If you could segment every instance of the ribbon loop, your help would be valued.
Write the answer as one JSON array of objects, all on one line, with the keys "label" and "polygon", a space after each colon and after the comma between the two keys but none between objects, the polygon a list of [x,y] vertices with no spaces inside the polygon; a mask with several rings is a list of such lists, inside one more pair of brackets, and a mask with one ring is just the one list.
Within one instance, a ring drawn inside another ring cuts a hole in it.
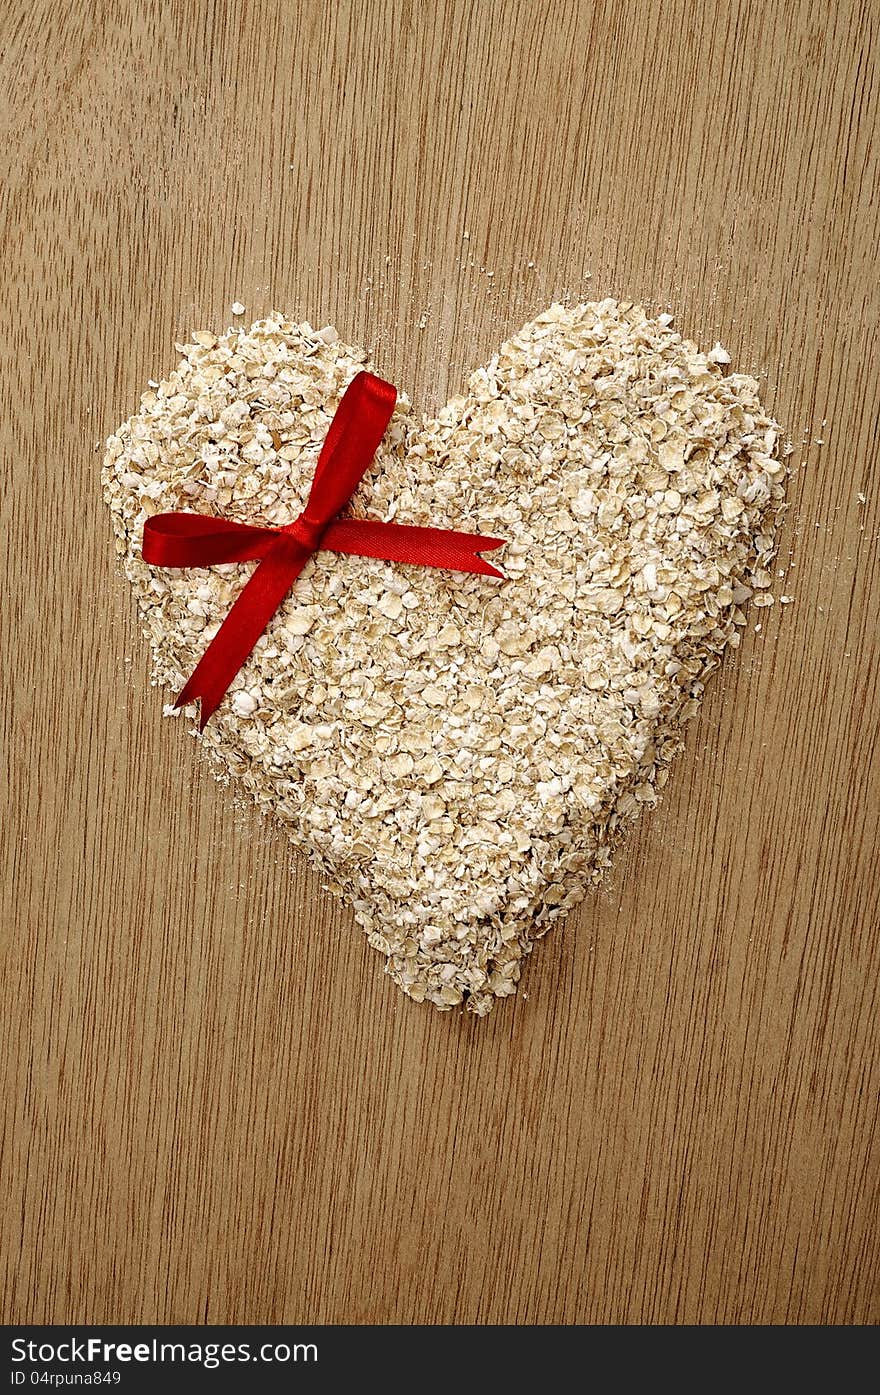
[{"label": "ribbon loop", "polygon": [[397,396],[395,387],[369,372],[359,372],[344,393],[322,446],[305,510],[292,523],[281,528],[246,525],[216,517],[174,512],[149,517],[144,524],[142,556],[149,564],[168,567],[202,566],[260,560],[256,568],[174,704],[178,707],[201,700],[200,730],[205,726],[276,611],[312,555],[322,549],[404,563],[433,566],[503,578],[503,574],[478,554],[504,545],[501,539],[451,530],[335,517],[349,500],[369,466],[393,412]]}]

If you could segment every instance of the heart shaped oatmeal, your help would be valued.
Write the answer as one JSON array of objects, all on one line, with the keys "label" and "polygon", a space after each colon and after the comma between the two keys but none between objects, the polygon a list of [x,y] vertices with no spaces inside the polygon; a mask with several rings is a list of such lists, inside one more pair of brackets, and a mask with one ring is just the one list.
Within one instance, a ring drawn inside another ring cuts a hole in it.
[{"label": "heart shaped oatmeal", "polygon": [[[776,452],[778,429],[762,409],[754,379],[722,371],[729,360],[720,347],[708,355],[635,305],[610,301],[553,308],[520,330],[435,418],[420,418],[402,396],[370,471],[351,502],[352,515],[503,536],[503,580],[320,551],[313,557],[263,634],[201,738],[220,775],[231,774],[319,865],[332,890],[344,896],[398,985],[415,1000],[486,1013],[496,997],[512,994],[533,941],[601,879],[622,830],[657,797],[709,674],[745,619],[741,607],[758,587],[765,600],[786,471]],[[121,555],[151,641],[154,680],[179,691],[248,579],[252,564],[176,570],[149,567],[140,556],[144,521],[155,513],[184,510],[277,527],[295,520],[305,503],[322,443],[344,390],[368,358],[335,336],[275,316],[244,330],[194,335],[176,372],[143,395],[139,411],[107,442],[103,478]]]}]

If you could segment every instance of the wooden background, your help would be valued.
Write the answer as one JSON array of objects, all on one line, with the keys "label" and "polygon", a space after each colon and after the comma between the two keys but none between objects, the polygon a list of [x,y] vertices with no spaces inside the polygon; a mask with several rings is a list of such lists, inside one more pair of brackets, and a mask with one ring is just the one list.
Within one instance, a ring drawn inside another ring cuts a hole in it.
[{"label": "wooden background", "polygon": [[[878,1319],[878,735],[877,4],[690,0],[248,3],[7,0],[0,19],[0,170],[5,607],[2,717],[14,814],[4,830],[2,1276],[7,1321],[854,1322]],[[97,445],[133,407],[147,378],[169,370],[188,327],[223,327],[238,297],[252,318],[275,306],[373,347],[378,369],[433,409],[524,319],[562,294],[642,298],[708,346],[720,335],[741,367],[756,371],[797,449],[781,565],[794,605],[754,614],[739,658],[718,678],[660,811],[640,825],[608,888],[541,944],[526,972],[525,993],[484,1020],[417,1007],[397,994],[351,921],[274,831],[212,781],[181,724],[164,721],[100,496]]]}]

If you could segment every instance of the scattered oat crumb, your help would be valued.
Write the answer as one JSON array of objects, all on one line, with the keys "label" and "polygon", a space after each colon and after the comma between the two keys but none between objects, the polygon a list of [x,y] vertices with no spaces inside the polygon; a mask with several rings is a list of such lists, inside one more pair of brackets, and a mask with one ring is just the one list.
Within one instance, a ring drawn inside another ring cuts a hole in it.
[{"label": "scattered oat crumb", "polygon": [[245,312],[245,307],[243,303],[237,300],[232,303],[231,310],[234,316],[242,316]]},{"label": "scattered oat crumb", "polygon": [[[763,410],[754,377],[705,371],[715,360],[635,304],[608,300],[550,308],[513,336],[435,418],[421,418],[402,392],[389,429],[350,507],[353,514],[504,536],[504,581],[321,552],[312,559],[267,628],[200,741],[219,778],[233,778],[307,850],[334,894],[343,895],[395,981],[412,999],[483,1014],[515,989],[534,941],[603,879],[626,828],[660,797],[685,731],[725,650],[736,645],[750,605],[769,606],[777,520],[783,507],[786,469],[777,453],[779,429]],[[156,512],[181,509],[282,526],[297,517],[309,492],[318,450],[346,385],[370,359],[342,342],[331,325],[319,330],[275,316],[221,335],[195,332],[176,371],[144,393],[139,410],[107,441],[102,475],[120,552],[150,637],[155,680],[177,692],[246,582],[250,566],[181,570],[146,567],[139,554],[144,520]]]},{"label": "scattered oat crumb", "polygon": [[857,495],[857,500],[860,505],[864,505],[867,501],[867,497],[865,493],[859,492]]},{"label": "scattered oat crumb", "polygon": [[725,366],[731,364],[731,358],[728,352],[717,340],[716,343],[707,356],[709,362],[719,365]]},{"label": "scattered oat crumb", "polygon": [[795,598],[791,595],[780,595],[779,600],[780,605],[786,605],[792,603]]}]

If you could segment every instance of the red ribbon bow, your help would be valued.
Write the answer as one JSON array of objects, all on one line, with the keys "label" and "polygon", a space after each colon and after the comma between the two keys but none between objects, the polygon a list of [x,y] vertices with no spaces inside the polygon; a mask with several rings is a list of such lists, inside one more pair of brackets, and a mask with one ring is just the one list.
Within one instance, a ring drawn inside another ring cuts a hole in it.
[{"label": "red ribbon bow", "polygon": [[394,386],[367,372],[359,372],[347,388],[332,421],[320,453],[306,507],[294,522],[282,528],[243,525],[226,519],[174,511],[149,518],[144,525],[142,556],[147,563],[167,567],[204,566],[261,559],[175,703],[176,708],[201,699],[200,730],[204,729],[254,645],[313,553],[322,549],[398,562],[431,566],[503,577],[502,573],[478,555],[503,545],[501,539],[437,528],[400,525],[388,522],[337,518],[367,470],[393,413],[397,395]]}]

